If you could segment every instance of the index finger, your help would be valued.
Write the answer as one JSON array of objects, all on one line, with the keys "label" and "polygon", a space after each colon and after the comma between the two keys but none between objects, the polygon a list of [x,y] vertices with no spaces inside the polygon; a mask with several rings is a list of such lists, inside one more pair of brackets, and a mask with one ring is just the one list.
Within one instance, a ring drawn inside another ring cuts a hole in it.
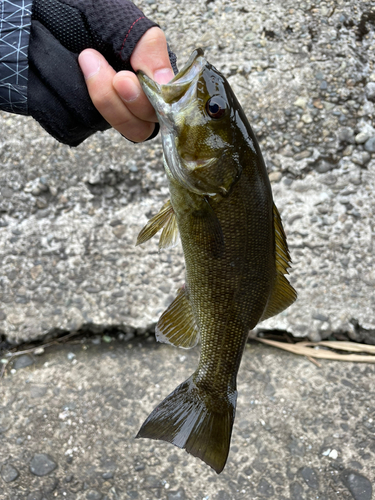
[{"label": "index finger", "polygon": [[[85,49],[79,56],[79,63],[84,74],[89,94],[95,106],[109,124],[130,140],[134,142],[141,142],[150,137],[155,128],[155,124],[149,121],[145,121],[134,115],[115,90],[112,83],[115,76],[115,71],[100,53],[92,49]],[[144,94],[147,106],[151,106]]]},{"label": "index finger", "polygon": [[[154,27],[147,31],[140,39],[135,48],[130,59],[131,65],[134,71],[142,70],[148,76],[160,84],[168,83],[174,76],[170,61],[166,39],[163,32],[160,28]],[[121,71],[114,77],[113,84],[114,88],[129,110],[136,116],[145,121],[151,121],[156,122],[157,120],[154,110],[141,88],[140,84],[136,76],[130,72],[125,72]]]}]

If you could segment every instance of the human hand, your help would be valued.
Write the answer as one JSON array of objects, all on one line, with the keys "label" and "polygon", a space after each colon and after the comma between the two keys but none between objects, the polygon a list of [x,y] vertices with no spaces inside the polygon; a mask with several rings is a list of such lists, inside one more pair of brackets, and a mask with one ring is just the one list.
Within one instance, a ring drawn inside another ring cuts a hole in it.
[{"label": "human hand", "polygon": [[[152,30],[157,24],[148,18],[129,0],[33,0],[28,60],[27,113],[32,116],[56,139],[71,146],[76,146],[97,131],[107,130],[112,125],[130,139],[136,141],[143,140],[155,129],[152,120],[156,121],[153,111],[143,93],[134,95],[134,88],[139,85],[135,75],[130,73],[140,68],[153,72],[166,68],[169,75],[170,63],[166,56],[167,52],[165,38],[160,29]],[[96,109],[89,95],[86,83],[78,62],[78,55],[89,47],[98,51],[99,58],[98,74],[87,75],[92,94],[108,121]],[[115,75],[115,71],[126,71],[124,80]],[[170,51],[169,56],[174,68],[175,56]],[[119,102],[114,99],[116,93]],[[150,30],[149,34],[139,43]],[[155,62],[160,62],[159,68]]]},{"label": "human hand", "polygon": [[[121,71],[117,73],[100,53],[92,49],[86,49],[80,55],[78,60],[86,81],[89,93],[94,105],[108,123],[128,139],[134,142],[141,142],[147,139],[153,134],[157,120],[154,110],[143,91],[135,74],[130,71]],[[146,32],[138,42],[130,58],[131,67],[136,71],[140,69],[160,84],[166,83],[172,79],[174,75],[169,58],[166,39],[162,30],[156,26]]]}]

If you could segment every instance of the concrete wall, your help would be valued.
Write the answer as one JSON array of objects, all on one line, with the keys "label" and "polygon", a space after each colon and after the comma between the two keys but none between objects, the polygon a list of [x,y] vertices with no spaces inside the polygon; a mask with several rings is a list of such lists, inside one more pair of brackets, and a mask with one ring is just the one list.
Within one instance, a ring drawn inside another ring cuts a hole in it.
[{"label": "concrete wall", "polygon": [[[371,2],[342,1],[328,2],[267,2],[218,0],[189,2],[148,0],[139,4],[146,14],[157,21],[165,32],[181,66],[195,47],[203,47],[208,60],[227,76],[257,135],[268,166],[276,203],[282,215],[293,261],[290,279],[299,294],[298,301],[281,315],[261,324],[260,328],[276,328],[317,340],[342,332],[357,340],[375,343],[375,256],[375,140],[374,117],[375,85],[375,46],[373,17],[369,15]],[[97,134],[75,149],[60,145],[43,131],[32,119],[0,113],[0,169],[1,187],[0,210],[0,330],[12,343],[85,327],[98,331],[112,326],[128,332],[152,327],[183,281],[184,265],[180,247],[157,253],[157,237],[140,248],[134,246],[138,232],[169,196],[163,171],[160,137],[147,144],[133,146],[114,131]]]}]

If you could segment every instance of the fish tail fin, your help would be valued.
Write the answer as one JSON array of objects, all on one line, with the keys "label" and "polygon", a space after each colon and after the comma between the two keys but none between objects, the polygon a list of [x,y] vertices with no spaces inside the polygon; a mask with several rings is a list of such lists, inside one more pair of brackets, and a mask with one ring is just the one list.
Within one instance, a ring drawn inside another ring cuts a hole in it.
[{"label": "fish tail fin", "polygon": [[215,397],[196,386],[193,379],[194,375],[177,387],[161,404],[156,407],[143,424],[136,437],[141,437],[162,440],[166,441],[186,450],[190,454],[199,458],[214,469],[218,474],[223,470],[228,456],[231,436],[235,413],[237,391],[233,390],[225,399]]}]

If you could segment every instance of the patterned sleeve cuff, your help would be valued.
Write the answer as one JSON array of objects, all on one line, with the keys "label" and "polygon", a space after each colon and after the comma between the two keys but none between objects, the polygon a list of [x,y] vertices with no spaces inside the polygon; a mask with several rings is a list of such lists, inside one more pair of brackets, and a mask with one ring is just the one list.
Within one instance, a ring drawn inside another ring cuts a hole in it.
[{"label": "patterned sleeve cuff", "polygon": [[31,16],[32,0],[0,0],[0,109],[6,111],[21,114],[27,114],[27,94],[28,72],[28,50],[31,20]]}]

